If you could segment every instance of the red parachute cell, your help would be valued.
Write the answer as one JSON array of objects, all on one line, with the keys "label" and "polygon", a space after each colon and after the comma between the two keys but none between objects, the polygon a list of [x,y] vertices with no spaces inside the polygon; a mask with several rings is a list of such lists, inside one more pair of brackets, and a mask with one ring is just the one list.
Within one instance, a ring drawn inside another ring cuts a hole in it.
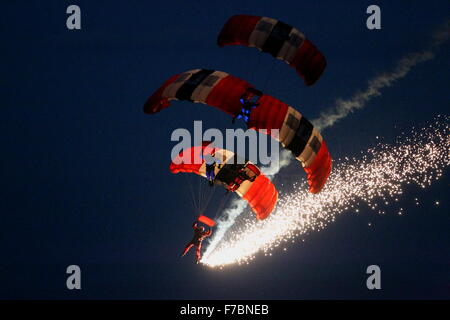
[{"label": "red parachute cell", "polygon": [[[269,135],[280,142],[284,147],[292,152],[296,159],[300,161],[307,175],[310,192],[315,193],[319,192],[325,184],[331,171],[332,165],[332,160],[325,142],[318,130],[297,110],[283,102],[252,87],[250,83],[233,76],[225,72],[205,69],[195,69],[173,76],[162,85],[147,101],[144,106],[144,113],[154,114],[169,106],[171,100],[182,100],[210,105],[232,116],[238,115],[242,108],[240,98],[252,99],[257,98],[258,106],[251,112],[248,123],[248,128],[256,130]],[[193,170],[189,166],[180,170]]]},{"label": "red parachute cell", "polygon": [[306,85],[312,85],[317,81],[323,72],[326,66],[326,60],[322,53],[297,29],[287,24],[272,18],[247,15],[235,15],[230,18],[223,27],[218,37],[217,42],[220,47],[228,45],[241,45],[249,47],[255,47],[261,51],[269,53],[274,57],[282,60],[295,69],[300,76],[304,79]]},{"label": "red parachute cell", "polygon": [[[202,145],[189,148],[180,152],[178,156],[173,159],[169,168],[172,173],[184,172],[197,174],[206,178],[206,165],[202,155],[213,154],[212,150],[214,150],[214,157],[220,160],[221,165],[215,167],[215,183],[223,186],[229,191],[234,192],[247,201],[257,218],[261,220],[267,218],[274,208],[278,199],[278,193],[275,187],[265,175],[261,173],[259,169],[249,161],[242,159],[238,162],[235,153],[228,150],[217,148],[212,148],[208,146],[209,142]],[[198,220],[207,224],[209,218],[204,217],[208,219]]]}]

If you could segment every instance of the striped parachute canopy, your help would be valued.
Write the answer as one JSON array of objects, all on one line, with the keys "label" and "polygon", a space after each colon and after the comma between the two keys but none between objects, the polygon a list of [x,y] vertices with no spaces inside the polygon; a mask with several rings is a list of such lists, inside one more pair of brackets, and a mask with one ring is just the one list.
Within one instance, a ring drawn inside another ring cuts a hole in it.
[{"label": "striped parachute canopy", "polygon": [[[204,159],[206,155],[213,155],[216,159],[220,161],[220,165],[215,165],[215,183],[223,186],[228,190],[237,194],[243,199],[247,201],[258,219],[263,219],[267,218],[274,208],[278,199],[278,193],[276,189],[269,179],[253,164],[249,161],[242,159],[238,162],[238,157],[231,151],[210,146],[210,142],[205,142],[200,146],[195,146],[181,151],[178,156],[173,159],[169,168],[172,173],[186,172],[187,173],[194,173],[206,178],[206,164]],[[204,219],[199,221],[208,224]]]},{"label": "striped parachute canopy", "polygon": [[261,51],[266,52],[278,59],[282,60],[295,69],[299,75],[303,78],[306,85],[312,85],[317,81],[323,72],[326,66],[326,60],[322,53],[297,29],[280,21],[271,18],[246,15],[235,15],[228,20],[223,27],[218,37],[217,42],[220,47],[227,45],[241,45],[249,47],[255,47]]},{"label": "striped parachute canopy", "polygon": [[242,108],[241,98],[251,99],[257,97],[259,105],[251,112],[248,123],[248,128],[270,135],[281,143],[284,147],[292,152],[296,159],[300,161],[307,175],[310,193],[318,193],[323,188],[330,174],[332,166],[332,160],[325,142],[321,135],[307,119],[297,110],[283,102],[269,95],[264,94],[254,88],[247,82],[222,71],[202,69],[195,69],[171,77],[157,90],[149,97],[144,106],[144,113],[154,114],[169,106],[171,100],[181,100],[205,104],[216,108],[233,116],[238,115]]}]

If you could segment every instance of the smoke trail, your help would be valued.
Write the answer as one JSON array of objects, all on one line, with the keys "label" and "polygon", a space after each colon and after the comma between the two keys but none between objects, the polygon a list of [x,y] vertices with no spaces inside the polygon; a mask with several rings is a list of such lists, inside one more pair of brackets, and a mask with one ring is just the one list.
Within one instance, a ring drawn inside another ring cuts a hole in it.
[{"label": "smoke trail", "polygon": [[381,95],[380,90],[386,87],[390,87],[394,82],[406,76],[417,64],[433,59],[438,48],[442,44],[450,38],[450,20],[447,20],[434,34],[430,46],[425,50],[408,54],[398,61],[396,68],[391,72],[381,74],[370,80],[367,87],[364,91],[360,91],[355,94],[351,98],[346,100],[338,99],[334,107],[322,113],[319,118],[312,121],[319,131],[331,126],[337,121],[343,118],[356,109],[361,109],[373,98]]},{"label": "smoke trail", "polygon": [[268,178],[272,180],[279,171],[290,164],[292,159],[292,155],[291,152],[283,149],[281,152],[280,158],[278,161],[274,162],[271,163],[270,166],[262,167],[261,170]]},{"label": "smoke trail", "polygon": [[[351,112],[356,109],[361,109],[373,98],[381,95],[380,90],[386,87],[390,87],[394,82],[406,76],[415,65],[433,59],[436,51],[440,45],[447,41],[450,37],[450,20],[447,20],[433,35],[431,45],[426,50],[409,54],[401,58],[393,72],[388,73],[384,73],[370,80],[367,89],[356,93],[353,97],[348,100],[337,100],[335,107],[322,113],[319,118],[312,121],[319,131],[323,129],[331,126],[337,121],[345,117]],[[235,200],[225,212],[222,219],[218,221],[218,225],[213,237],[208,244],[207,248],[204,255],[208,256],[216,247],[236,220],[246,207],[246,203],[241,200]],[[289,165],[292,159],[290,152],[283,150],[279,161],[274,162],[268,167],[261,168],[263,172],[272,179],[283,168]]]}]

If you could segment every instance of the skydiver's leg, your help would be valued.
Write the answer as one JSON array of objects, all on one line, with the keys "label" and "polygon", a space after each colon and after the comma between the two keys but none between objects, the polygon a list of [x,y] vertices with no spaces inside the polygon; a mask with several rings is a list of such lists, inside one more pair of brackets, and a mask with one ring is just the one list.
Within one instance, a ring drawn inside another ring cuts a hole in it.
[{"label": "skydiver's leg", "polygon": [[201,257],[201,250],[202,244],[201,242],[197,245],[196,252],[197,264],[200,261]]},{"label": "skydiver's leg", "polygon": [[214,170],[214,166],[211,167],[207,166],[206,171],[206,176],[209,182],[209,185],[213,186],[214,182],[213,182],[215,175]]},{"label": "skydiver's leg", "polygon": [[236,120],[243,119],[243,116],[242,112],[240,113],[236,116]]},{"label": "skydiver's leg", "polygon": [[233,125],[234,124],[236,120],[240,119],[242,116],[240,111],[239,113],[234,116],[232,120]]},{"label": "skydiver's leg", "polygon": [[187,252],[191,249],[194,244],[191,242],[189,242],[186,246],[181,256],[182,257],[187,254]]}]

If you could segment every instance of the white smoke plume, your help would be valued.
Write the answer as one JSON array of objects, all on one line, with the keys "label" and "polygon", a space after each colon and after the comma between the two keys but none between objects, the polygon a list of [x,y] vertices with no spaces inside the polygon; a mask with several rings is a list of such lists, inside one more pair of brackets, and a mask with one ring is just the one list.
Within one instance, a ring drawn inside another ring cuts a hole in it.
[{"label": "white smoke plume", "polygon": [[319,118],[312,121],[315,126],[319,131],[331,126],[337,121],[345,117],[354,110],[363,108],[373,98],[381,95],[380,90],[384,88],[389,87],[398,80],[406,76],[411,70],[414,67],[420,63],[433,59],[439,46],[445,42],[450,38],[450,20],[447,20],[433,35],[431,43],[428,48],[422,51],[408,54],[399,60],[394,70],[390,72],[386,72],[379,75],[369,81],[368,86],[364,91],[358,91],[349,99],[344,100],[338,99],[334,107],[322,113]]}]

